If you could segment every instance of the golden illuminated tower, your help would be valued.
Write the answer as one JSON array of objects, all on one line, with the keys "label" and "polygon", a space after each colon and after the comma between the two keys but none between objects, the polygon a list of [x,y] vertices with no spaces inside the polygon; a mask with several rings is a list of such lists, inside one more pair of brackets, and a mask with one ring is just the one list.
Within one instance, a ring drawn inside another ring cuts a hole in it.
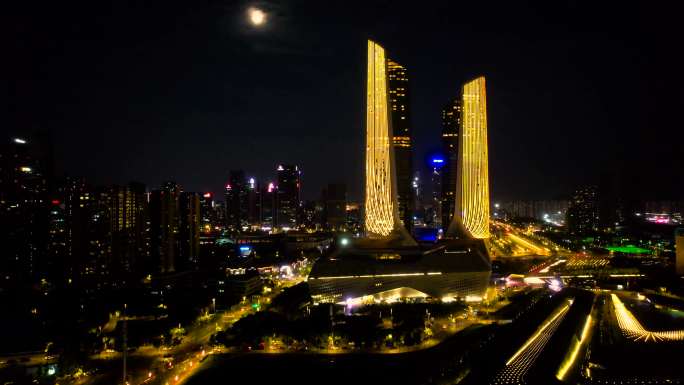
[{"label": "golden illuminated tower", "polygon": [[490,238],[489,225],[489,196],[488,163],[487,122],[485,78],[479,77],[465,84],[462,90],[462,115],[459,133],[456,199],[455,214],[447,233],[447,237],[461,237],[465,236],[480,239]]},{"label": "golden illuminated tower", "polygon": [[381,46],[369,40],[368,45],[367,111],[366,132],[366,178],[365,201],[365,226],[368,237],[390,241],[396,241],[405,245],[415,243],[400,222],[398,212],[396,173],[394,160],[393,137],[392,125],[388,105],[388,90],[387,67],[385,52]]}]

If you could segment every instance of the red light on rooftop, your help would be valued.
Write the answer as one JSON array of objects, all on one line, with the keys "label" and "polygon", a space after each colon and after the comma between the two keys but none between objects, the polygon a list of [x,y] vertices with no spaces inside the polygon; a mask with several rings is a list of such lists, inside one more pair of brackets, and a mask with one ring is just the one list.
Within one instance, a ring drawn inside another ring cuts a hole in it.
[{"label": "red light on rooftop", "polygon": [[61,203],[60,200],[54,199],[50,202],[54,205],[59,205]]},{"label": "red light on rooftop", "polygon": [[231,185],[230,184],[226,184],[225,188],[228,190],[232,189]]},{"label": "red light on rooftop", "polygon": [[205,193],[203,195],[204,198],[211,198],[212,196],[213,195],[209,192]]}]

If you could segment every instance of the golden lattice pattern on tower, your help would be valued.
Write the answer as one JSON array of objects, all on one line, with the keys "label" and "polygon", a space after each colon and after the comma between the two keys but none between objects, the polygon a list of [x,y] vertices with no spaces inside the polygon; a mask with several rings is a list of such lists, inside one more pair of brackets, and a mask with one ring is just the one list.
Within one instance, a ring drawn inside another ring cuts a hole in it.
[{"label": "golden lattice pattern on tower", "polygon": [[365,221],[366,231],[371,235],[388,236],[395,228],[395,206],[392,164],[393,160],[390,144],[392,140],[391,128],[389,118],[385,51],[381,46],[368,40],[367,112],[366,131],[367,136],[366,145],[366,180],[365,203]]},{"label": "golden lattice pattern on tower", "polygon": [[489,198],[488,165],[487,122],[485,78],[480,77],[467,83],[463,86],[462,99],[463,104],[459,143],[459,157],[456,212],[466,230],[475,238],[489,238]]}]

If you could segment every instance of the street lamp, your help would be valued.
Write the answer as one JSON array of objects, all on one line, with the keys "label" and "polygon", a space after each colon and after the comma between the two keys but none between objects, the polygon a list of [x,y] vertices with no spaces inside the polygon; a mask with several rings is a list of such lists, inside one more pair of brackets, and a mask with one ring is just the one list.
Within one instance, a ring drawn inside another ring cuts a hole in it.
[{"label": "street lamp", "polygon": [[213,313],[217,312],[216,311],[216,298],[212,298],[212,305]]}]

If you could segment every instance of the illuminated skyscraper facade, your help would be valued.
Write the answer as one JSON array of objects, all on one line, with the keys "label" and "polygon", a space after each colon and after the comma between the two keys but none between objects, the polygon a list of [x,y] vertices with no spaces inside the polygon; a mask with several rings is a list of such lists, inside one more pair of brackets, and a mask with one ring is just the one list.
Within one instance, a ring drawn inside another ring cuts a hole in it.
[{"label": "illuminated skyscraper facade", "polygon": [[458,161],[455,216],[448,231],[448,236],[466,236],[478,239],[485,239],[490,237],[489,226],[489,205],[488,156],[487,127],[486,97],[485,78],[479,77],[465,84],[462,91],[462,114],[458,142],[459,153]]},{"label": "illuminated skyscraper facade", "polygon": [[395,238],[414,243],[401,223],[398,213],[397,189],[392,128],[388,101],[389,97],[387,75],[387,66],[384,49],[373,41],[368,41],[367,86],[366,156],[365,220],[365,229],[369,238],[384,238],[388,240]]},{"label": "illuminated skyscraper facade", "polygon": [[455,209],[456,188],[457,182],[458,148],[458,135],[461,123],[462,103],[461,98],[454,98],[442,111],[442,145],[444,156],[444,164],[441,171],[442,176],[441,193],[441,221],[442,225],[445,229],[451,222]]},{"label": "illuminated skyscraper facade", "polygon": [[397,188],[398,214],[405,227],[410,231],[412,224],[412,219],[414,208],[414,202],[411,196],[412,154],[412,137],[410,107],[409,81],[406,68],[392,59],[387,59],[387,69],[389,102],[394,151]]}]

